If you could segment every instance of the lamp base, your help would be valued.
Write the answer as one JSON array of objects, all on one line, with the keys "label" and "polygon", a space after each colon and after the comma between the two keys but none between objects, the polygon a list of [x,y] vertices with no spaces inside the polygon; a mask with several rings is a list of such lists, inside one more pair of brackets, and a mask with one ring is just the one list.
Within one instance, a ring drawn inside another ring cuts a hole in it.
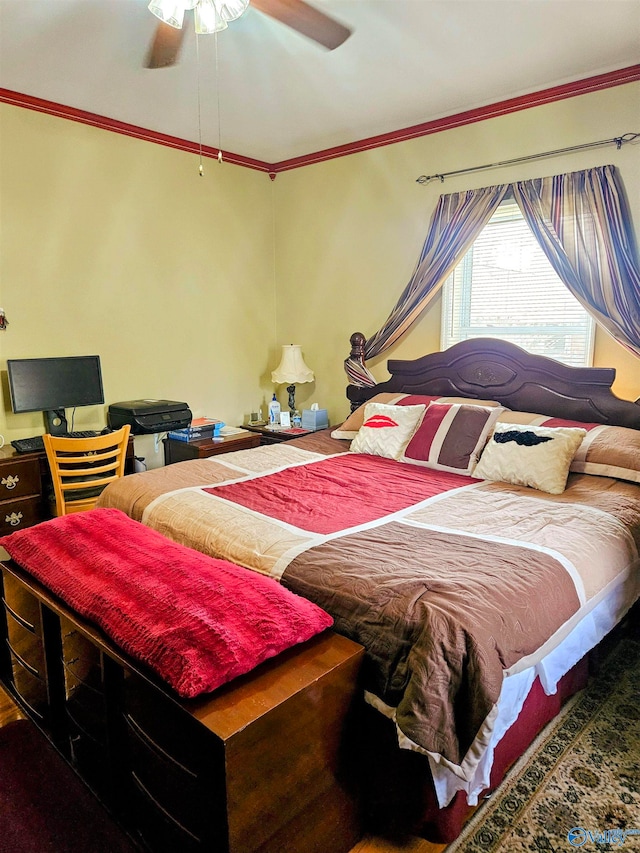
[{"label": "lamp base", "polygon": [[295,384],[290,384],[292,385],[287,386],[287,391],[289,396],[288,399],[288,403],[290,411],[292,418],[295,411]]}]

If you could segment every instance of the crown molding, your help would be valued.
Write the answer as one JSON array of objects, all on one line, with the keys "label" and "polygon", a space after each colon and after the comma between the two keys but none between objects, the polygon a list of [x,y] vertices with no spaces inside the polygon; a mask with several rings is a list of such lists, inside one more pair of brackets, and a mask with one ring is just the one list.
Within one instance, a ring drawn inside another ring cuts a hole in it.
[{"label": "crown molding", "polygon": [[[219,152],[217,148],[202,146],[198,143],[147,129],[89,112],[31,96],[0,88],[0,102],[40,112],[60,118],[66,119],[124,135],[137,139],[162,145],[186,152],[200,154],[205,158],[218,159]],[[268,163],[231,152],[223,151],[223,160],[228,163],[268,173],[273,171]]]},{"label": "crown molding", "polygon": [[640,64],[615,71],[591,77],[455,114],[388,133],[379,135],[272,164],[271,168],[276,174],[292,169],[425,136],[542,105],[635,81],[640,80]]},{"label": "crown molding", "polygon": [[[640,64],[550,88],[386,133],[274,163],[269,163],[224,150],[223,157],[225,162],[267,173],[272,180],[282,172],[420,137],[573,97],[640,80]],[[46,100],[0,88],[0,102],[44,113],[186,152],[201,154],[207,158],[218,159],[219,149],[168,135]]]}]

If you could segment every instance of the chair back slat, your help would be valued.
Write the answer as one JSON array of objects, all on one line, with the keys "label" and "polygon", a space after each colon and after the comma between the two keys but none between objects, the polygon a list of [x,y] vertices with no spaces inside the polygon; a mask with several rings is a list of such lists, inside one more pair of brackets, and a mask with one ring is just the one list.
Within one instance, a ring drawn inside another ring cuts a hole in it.
[{"label": "chair back slat", "polygon": [[130,429],[129,424],[116,431],[87,438],[79,438],[56,436],[45,434],[43,438],[53,483],[57,516],[92,508],[96,503],[101,491],[111,482],[123,476]]}]

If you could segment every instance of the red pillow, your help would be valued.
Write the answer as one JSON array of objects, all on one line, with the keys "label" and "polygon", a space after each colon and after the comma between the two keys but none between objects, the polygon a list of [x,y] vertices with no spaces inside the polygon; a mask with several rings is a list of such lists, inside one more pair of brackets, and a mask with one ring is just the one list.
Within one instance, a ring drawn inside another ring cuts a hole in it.
[{"label": "red pillow", "polygon": [[190,698],[210,691],[294,645],[307,640],[332,625],[332,617],[315,604],[287,590],[275,580],[223,560],[213,558],[175,542],[114,509],[96,509],[59,517],[1,538],[0,543],[20,565],[83,616],[98,624],[122,649],[151,668],[182,696]]},{"label": "red pillow", "polygon": [[477,464],[481,452],[497,420],[504,410],[501,406],[492,408],[465,404],[442,404],[432,402],[428,407],[419,425],[401,457],[401,461],[441,470],[470,475]]}]

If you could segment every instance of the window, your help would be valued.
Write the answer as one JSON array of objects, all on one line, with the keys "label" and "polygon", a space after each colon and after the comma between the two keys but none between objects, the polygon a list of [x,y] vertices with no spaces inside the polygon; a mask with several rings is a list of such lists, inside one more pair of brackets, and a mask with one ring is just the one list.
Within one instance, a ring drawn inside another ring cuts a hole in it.
[{"label": "window", "polygon": [[501,338],[512,342],[533,353],[551,357],[572,366],[589,366],[592,362],[594,321],[557,276],[523,217],[515,201],[507,200],[501,204],[472,246],[443,286],[442,350],[461,340],[479,337]]}]

